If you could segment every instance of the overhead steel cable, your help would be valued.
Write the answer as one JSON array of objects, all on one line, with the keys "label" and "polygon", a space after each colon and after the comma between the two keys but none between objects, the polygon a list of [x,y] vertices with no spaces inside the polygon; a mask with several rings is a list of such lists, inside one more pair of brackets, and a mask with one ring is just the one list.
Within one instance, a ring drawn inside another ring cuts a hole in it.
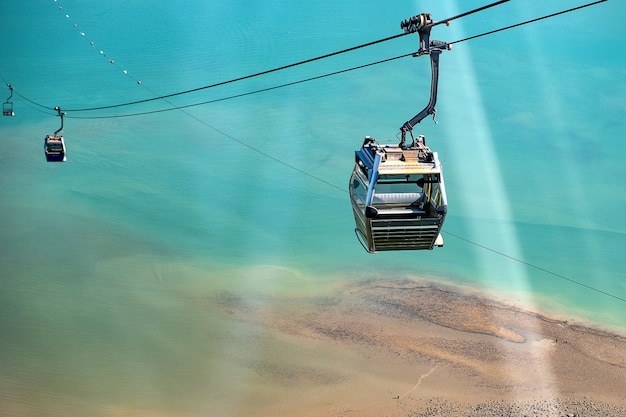
[{"label": "overhead steel cable", "polygon": [[414,55],[416,53],[410,53],[370,63],[312,77],[265,88],[206,101],[190,104],[155,110],[128,114],[101,116],[69,116],[69,118],[80,119],[100,119],[109,118],[128,117],[151,114],[183,109],[238,98],[290,86],[328,77],[387,62]]},{"label": "overhead steel cable", "polygon": [[599,4],[609,0],[599,0],[594,2],[593,2],[565,10],[564,10],[533,19],[522,22],[483,33],[465,38],[452,42],[447,42],[446,45],[451,45],[478,38],[514,28],[524,25],[536,22],[581,9]]},{"label": "overhead steel cable", "polygon": [[409,33],[403,33],[370,42],[364,44],[327,54],[286,65],[244,76],[208,85],[187,90],[151,98],[111,105],[87,108],[71,109],[67,109],[68,112],[76,112],[100,110],[129,106],[148,102],[187,94],[236,82],[264,75],[305,64],[334,56],[394,39],[407,35]]},{"label": "overhead steel cable", "polygon": [[[67,112],[80,112],[102,110],[129,106],[164,99],[195,92],[228,84],[268,74],[312,62],[362,48],[405,36],[411,33],[401,33],[392,36],[353,47],[301,61],[287,65],[220,82],[205,86],[192,89],[145,99],[111,105],[102,106],[87,108],[71,109],[63,109]],[[186,106],[174,107],[167,109],[141,113],[117,116],[121,117],[154,113],[194,106],[206,103],[200,103]],[[15,91],[16,95],[35,105],[53,111],[53,107],[40,104],[22,95]],[[335,74],[330,74],[312,78],[312,79],[321,78]],[[359,66],[364,67],[376,64],[375,63]],[[335,72],[338,73],[345,72],[351,69]],[[103,118],[112,117],[116,116],[106,116]],[[91,117],[95,119],[100,117]]]},{"label": "overhead steel cable", "polygon": [[[278,85],[247,92],[201,102],[149,111],[124,114],[101,116],[66,116],[67,118],[84,119],[98,119],[139,116],[183,109],[238,98],[303,83],[320,79],[368,67],[411,56],[417,56],[418,51],[382,60],[320,75]],[[594,2],[572,8],[525,21],[494,30],[489,31],[476,35],[450,42],[443,42],[447,45],[452,45],[518,27],[577,10],[595,5],[608,0],[600,0]],[[446,22],[453,18],[433,23],[433,25]],[[456,18],[465,16],[467,13],[453,17]],[[420,55],[424,55],[428,51],[420,51]],[[502,2],[499,2],[485,7],[491,7]],[[121,107],[116,105],[103,108]]]},{"label": "overhead steel cable", "polygon": [[20,94],[18,90],[14,89],[14,93],[21,98],[27,102],[35,106],[42,108],[46,110],[54,111],[54,107],[47,106],[36,102],[21,94]]},{"label": "overhead steel cable", "polygon": [[444,230],[443,232],[447,234],[467,243],[471,244],[480,248],[522,264],[558,278],[580,286],[623,302],[626,302],[626,298],[622,297],[572,279],[538,266],[531,263],[507,254],[470,240]]},{"label": "overhead steel cable", "polygon": [[[249,75],[201,87],[146,99],[112,105],[78,109],[63,109],[67,112],[77,112],[109,109],[133,105],[167,98],[194,92],[240,81],[319,60],[404,36],[410,33],[402,33],[385,38],[335,52],[287,65]],[[262,92],[318,79],[386,62],[413,54],[407,54],[400,56],[363,65],[356,67],[281,85],[213,100],[182,106],[175,106],[165,109],[120,115],[89,117],[79,117],[84,119],[93,118],[103,118],[124,117],[144,115],[186,108],[230,99]],[[504,27],[450,42],[445,42],[448,46],[518,27],[602,3],[608,0],[599,0],[593,2]],[[503,3],[510,0],[500,0],[500,1],[431,24],[432,26],[444,23]],[[15,94],[34,105],[54,112],[54,107],[40,104],[26,97],[14,90]],[[66,116],[70,118],[80,118],[76,116]]]},{"label": "overhead steel cable", "polygon": [[476,13],[501,4],[510,1],[508,0],[501,0],[496,2],[468,11],[452,17],[435,22],[425,25],[425,27],[432,27],[436,26],[440,24],[449,24],[450,21]]},{"label": "overhead steel cable", "polygon": [[[182,91],[150,98],[123,103],[88,108],[70,109],[64,109],[68,112],[75,112],[90,111],[108,109],[133,105],[187,94],[236,82],[268,74],[290,68],[335,56],[395,39],[411,34],[409,31],[384,38],[334,52],[307,59],[294,63],[240,77],[204,86]],[[433,25],[446,22],[466,16],[501,4],[511,0],[500,0],[495,2],[449,18],[437,23],[433,23]]]}]

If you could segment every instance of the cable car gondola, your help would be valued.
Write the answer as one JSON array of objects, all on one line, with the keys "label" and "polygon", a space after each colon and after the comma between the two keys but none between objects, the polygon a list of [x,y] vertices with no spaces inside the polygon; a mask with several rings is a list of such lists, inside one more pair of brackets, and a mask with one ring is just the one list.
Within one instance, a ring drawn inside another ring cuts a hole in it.
[{"label": "cable car gondola", "polygon": [[63,117],[64,113],[62,113],[60,107],[56,106],[55,109],[58,113],[61,119],[61,127],[55,131],[53,135],[46,135],[44,143],[44,148],[46,160],[48,162],[66,162],[66,149],[64,141],[63,136],[59,134],[63,128]]},{"label": "cable car gondola", "polygon": [[[447,212],[447,200],[441,163],[436,152],[431,151],[422,135],[413,139],[412,128],[427,116],[436,113],[435,107],[437,94],[439,56],[444,49],[449,49],[448,45],[442,42],[429,40],[432,21],[429,14],[420,14],[402,22],[401,26],[407,33],[418,32],[420,37],[420,50],[413,56],[430,55],[432,77],[429,104],[412,119],[401,126],[401,142],[397,145],[381,145],[373,138],[366,136],[360,150],[355,151],[355,165],[350,181],[349,190],[356,226],[355,232],[365,249],[372,254],[379,251],[434,249],[443,246],[441,231]],[[411,134],[412,143],[407,145],[406,132]]]},{"label": "cable car gondola", "polygon": [[3,104],[2,108],[3,110],[3,116],[14,116],[13,105],[13,103],[9,100],[12,98],[13,92],[13,87],[9,84],[7,85],[10,91],[10,95],[7,99]]}]

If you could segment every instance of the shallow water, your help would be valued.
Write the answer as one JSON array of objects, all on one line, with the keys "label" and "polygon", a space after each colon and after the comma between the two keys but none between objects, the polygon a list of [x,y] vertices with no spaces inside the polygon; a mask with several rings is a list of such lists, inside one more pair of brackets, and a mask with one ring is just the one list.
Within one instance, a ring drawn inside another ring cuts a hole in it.
[{"label": "shallow water", "polygon": [[[196,388],[238,371],[239,358],[256,355],[254,330],[227,317],[211,316],[206,307],[208,296],[227,289],[251,298],[261,294],[326,292],[345,280],[418,276],[470,286],[561,317],[624,330],[626,289],[624,252],[626,239],[624,144],[626,56],[610,46],[626,34],[618,17],[625,7],[614,2],[454,46],[442,56],[437,126],[428,119],[416,127],[444,162],[449,205],[444,249],[425,252],[366,254],[357,242],[346,187],[355,151],[365,134],[394,141],[398,127],[426,104],[429,78],[427,61],[406,59],[280,89],[177,111],[122,118],[80,119],[75,117],[122,115],[214,100],[412,52],[418,39],[408,37],[270,75],[145,104],[92,112],[67,112],[63,133],[68,147],[67,164],[44,164],[43,137],[60,127],[51,106],[73,109],[123,103],[208,85],[357,45],[398,33],[398,22],[427,6],[404,0],[392,8],[383,2],[264,2],[255,6],[224,2],[91,2],[39,0],[28,4],[1,3],[0,75],[24,97],[47,107],[48,111],[14,94],[15,117],[1,119],[0,192],[2,219],[0,270],[1,396],[10,400],[3,411],[19,415],[80,415],[93,404],[116,403],[101,415],[125,415],[121,408],[177,409],[177,403],[205,404]],[[454,40],[555,11],[544,7],[508,4],[433,30],[433,39]],[[481,4],[449,1],[429,6],[436,20]]]}]

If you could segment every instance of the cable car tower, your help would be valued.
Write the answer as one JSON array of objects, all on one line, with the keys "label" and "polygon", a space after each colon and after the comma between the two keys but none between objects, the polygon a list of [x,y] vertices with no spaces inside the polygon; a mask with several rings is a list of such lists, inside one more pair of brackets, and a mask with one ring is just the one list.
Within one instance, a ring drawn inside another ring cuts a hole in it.
[{"label": "cable car tower", "polygon": [[10,101],[12,97],[13,93],[13,88],[11,84],[7,84],[8,87],[10,91],[10,95],[5,102],[4,102],[2,107],[3,111],[3,116],[14,116],[13,105],[14,104]]},{"label": "cable car tower", "polygon": [[[400,128],[401,139],[399,145],[381,145],[372,137],[366,136],[361,148],[355,152],[355,165],[349,184],[350,197],[356,224],[355,231],[360,242],[368,252],[403,250],[425,250],[443,246],[443,239],[440,233],[447,213],[447,202],[442,167],[437,154],[429,148],[423,135],[413,136],[412,128],[429,115],[435,117],[439,66],[439,56],[444,49],[451,49],[447,43],[430,40],[430,31],[434,24],[429,13],[422,13],[401,22],[401,28],[407,33],[418,33],[420,40],[419,50],[413,56],[430,55],[431,75],[430,100],[425,108]],[[412,142],[407,144],[407,132]]]},{"label": "cable car tower", "polygon": [[55,131],[53,135],[46,135],[44,142],[44,150],[47,163],[48,162],[66,162],[66,148],[64,142],[63,136],[59,134],[63,129],[63,117],[65,113],[61,112],[60,106],[54,108],[58,113],[58,115],[61,119],[61,127]]}]

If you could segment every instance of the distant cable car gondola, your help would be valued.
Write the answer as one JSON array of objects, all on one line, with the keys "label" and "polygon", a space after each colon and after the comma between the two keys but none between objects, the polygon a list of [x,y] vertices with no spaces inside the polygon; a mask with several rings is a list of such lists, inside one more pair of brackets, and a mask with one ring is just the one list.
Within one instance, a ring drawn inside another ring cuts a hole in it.
[{"label": "distant cable car gondola", "polygon": [[44,143],[44,148],[46,160],[48,162],[66,162],[66,149],[64,141],[63,136],[59,134],[63,128],[63,119],[64,113],[62,113],[60,107],[56,106],[55,109],[58,113],[61,119],[61,127],[55,131],[53,135],[46,135]]},{"label": "distant cable car gondola", "polygon": [[[432,21],[429,14],[420,14],[402,22],[401,26],[407,33],[418,32],[420,37],[420,50],[413,56],[430,55],[432,76],[430,98],[428,105],[412,119],[401,127],[401,142],[397,145],[379,145],[374,138],[366,136],[361,148],[355,152],[356,163],[350,180],[350,197],[356,224],[356,233],[366,250],[371,253],[380,251],[433,249],[434,246],[443,246],[443,240],[440,233],[447,213],[447,202],[442,167],[436,152],[431,151],[426,145],[424,135],[413,139],[412,128],[427,116],[436,113],[435,107],[437,94],[439,56],[443,49],[449,49],[448,45],[442,42],[429,40]],[[407,146],[406,132],[411,134],[412,143]]]},{"label": "distant cable car gondola", "polygon": [[13,105],[13,103],[9,100],[12,98],[13,92],[13,87],[9,84],[7,85],[10,91],[10,95],[7,99],[3,104],[3,116],[14,116]]}]

